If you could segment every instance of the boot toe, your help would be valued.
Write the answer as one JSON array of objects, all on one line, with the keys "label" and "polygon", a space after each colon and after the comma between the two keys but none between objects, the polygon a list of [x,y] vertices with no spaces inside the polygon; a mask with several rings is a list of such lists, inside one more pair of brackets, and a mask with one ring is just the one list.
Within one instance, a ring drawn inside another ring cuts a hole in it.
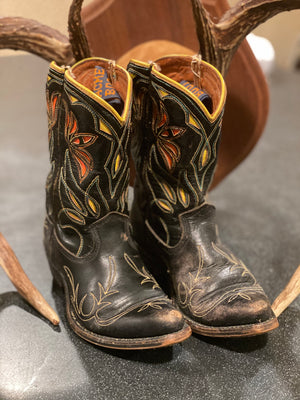
[{"label": "boot toe", "polygon": [[130,312],[119,319],[112,325],[109,334],[114,337],[125,338],[143,338],[156,337],[175,333],[180,331],[185,327],[184,319],[181,312],[172,307],[171,304],[155,304],[147,303],[142,305],[136,310]]},{"label": "boot toe", "polygon": [[205,324],[216,326],[231,326],[253,324],[264,322],[274,317],[274,315],[269,302],[264,295],[257,296],[253,299],[249,300],[250,298],[238,296],[236,297],[225,301],[221,303],[211,312],[207,316]]},{"label": "boot toe", "polygon": [[164,301],[164,302],[159,301],[142,304],[128,312],[120,313],[123,314],[106,321],[106,325],[98,323],[95,319],[88,321],[69,320],[74,331],[80,336],[86,340],[101,346],[119,349],[145,349],[169,346],[187,339],[192,333],[190,326],[186,324],[181,313],[172,306],[170,302]]},{"label": "boot toe", "polygon": [[194,332],[210,336],[228,337],[233,336],[252,336],[270,331],[278,326],[278,322],[273,312],[270,304],[265,294],[261,293],[251,297],[247,295],[238,294],[226,299],[219,303],[203,317],[189,316],[190,324]]}]

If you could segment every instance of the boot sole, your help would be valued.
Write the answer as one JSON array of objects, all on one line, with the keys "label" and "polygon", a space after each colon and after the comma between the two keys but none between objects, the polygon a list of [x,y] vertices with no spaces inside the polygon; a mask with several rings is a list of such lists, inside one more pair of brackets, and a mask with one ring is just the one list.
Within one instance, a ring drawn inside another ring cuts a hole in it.
[{"label": "boot sole", "polygon": [[190,326],[185,324],[183,328],[179,331],[174,333],[155,337],[137,338],[132,339],[118,338],[114,338],[95,334],[87,330],[78,323],[78,321],[72,319],[67,310],[68,322],[73,330],[78,336],[87,341],[95,345],[107,348],[121,350],[139,350],[152,349],[166,347],[179,343],[185,340],[191,336],[192,332]]},{"label": "boot sole", "polygon": [[234,326],[223,326],[217,327],[205,325],[196,322],[189,318],[183,314],[184,318],[191,328],[193,332],[204,336],[215,337],[228,337],[226,338],[235,337],[248,337],[260,335],[271,331],[277,328],[279,325],[277,318],[273,318],[263,322],[254,324],[250,324]]}]

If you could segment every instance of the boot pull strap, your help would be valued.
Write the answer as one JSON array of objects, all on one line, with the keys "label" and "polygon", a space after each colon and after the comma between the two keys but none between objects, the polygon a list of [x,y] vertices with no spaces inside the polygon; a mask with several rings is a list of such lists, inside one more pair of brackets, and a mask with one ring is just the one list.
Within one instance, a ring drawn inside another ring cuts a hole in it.
[{"label": "boot pull strap", "polygon": [[193,73],[194,77],[194,86],[201,88],[201,66],[202,58],[201,54],[197,54],[193,56],[191,63],[191,69]]},{"label": "boot pull strap", "polygon": [[114,60],[110,60],[108,63],[108,74],[110,81],[112,84],[117,80],[116,67],[116,62]]},{"label": "boot pull strap", "polygon": [[71,77],[75,80],[76,80],[76,77],[72,70],[72,67],[70,66],[66,66],[66,69],[69,73]]},{"label": "boot pull strap", "polygon": [[159,73],[161,70],[161,68],[156,62],[149,60],[148,62],[150,66],[150,69],[151,71],[154,66]]}]

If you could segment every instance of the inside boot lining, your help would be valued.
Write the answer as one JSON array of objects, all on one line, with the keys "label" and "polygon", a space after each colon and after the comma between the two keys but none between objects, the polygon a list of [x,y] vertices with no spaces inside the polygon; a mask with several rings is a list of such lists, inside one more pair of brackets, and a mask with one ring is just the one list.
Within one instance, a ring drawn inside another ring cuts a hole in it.
[{"label": "inside boot lining", "polygon": [[[192,57],[183,57],[166,57],[155,62],[160,67],[159,72],[179,83],[183,80],[189,81],[190,83],[194,85],[194,74],[191,68]],[[215,70],[208,65],[201,63],[200,70],[200,88],[207,92],[211,96],[213,106],[212,115],[219,105],[222,89],[220,78],[215,71]]]},{"label": "inside boot lining", "polygon": [[117,66],[114,67],[115,78],[112,78],[110,72],[111,68],[109,63],[105,61],[99,60],[87,60],[71,69],[72,74],[75,80],[90,90],[94,92],[94,72],[96,67],[99,66],[103,67],[106,71],[109,80],[113,87],[119,94],[124,103],[125,103],[127,95],[127,91],[128,81],[127,76],[123,70]]}]

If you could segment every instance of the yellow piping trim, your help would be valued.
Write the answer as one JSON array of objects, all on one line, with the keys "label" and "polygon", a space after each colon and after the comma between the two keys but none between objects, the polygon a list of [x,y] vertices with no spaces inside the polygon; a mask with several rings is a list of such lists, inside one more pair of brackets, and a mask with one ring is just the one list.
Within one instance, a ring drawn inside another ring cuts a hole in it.
[{"label": "yellow piping trim", "polygon": [[[152,74],[158,77],[162,80],[167,82],[173,86],[184,92],[196,102],[207,117],[213,123],[219,115],[223,108],[225,103],[226,93],[226,88],[224,80],[222,76],[218,70],[214,66],[204,61],[200,62],[206,65],[213,70],[214,70],[220,80],[221,84],[221,95],[219,103],[214,113],[212,114],[208,111],[201,101],[191,92],[182,85],[172,79],[161,73],[155,69],[155,63],[152,69]],[[173,55],[163,58],[183,57],[182,55]]]},{"label": "yellow piping trim", "polygon": [[50,68],[55,70],[60,73],[64,73],[65,71],[65,67],[61,67],[56,64],[55,61],[52,61],[50,64]]},{"label": "yellow piping trim", "polygon": [[[127,88],[126,99],[124,103],[124,109],[121,115],[109,104],[104,100],[89,89],[75,80],[71,75],[70,70],[66,70],[65,76],[66,80],[70,82],[74,86],[90,97],[105,108],[111,113],[122,123],[124,123],[128,115],[131,101],[132,93],[132,80],[128,72],[122,67],[118,66],[125,74],[127,77],[127,84],[128,82]],[[88,61],[96,61],[98,60],[102,62],[107,62],[111,60],[95,57],[91,57],[93,58],[88,58],[80,61],[72,66],[73,68],[79,65]]]},{"label": "yellow piping trim", "polygon": [[133,59],[132,60],[131,58],[130,63],[136,64],[138,65],[146,68],[149,69],[150,65],[150,64],[139,60]]}]

